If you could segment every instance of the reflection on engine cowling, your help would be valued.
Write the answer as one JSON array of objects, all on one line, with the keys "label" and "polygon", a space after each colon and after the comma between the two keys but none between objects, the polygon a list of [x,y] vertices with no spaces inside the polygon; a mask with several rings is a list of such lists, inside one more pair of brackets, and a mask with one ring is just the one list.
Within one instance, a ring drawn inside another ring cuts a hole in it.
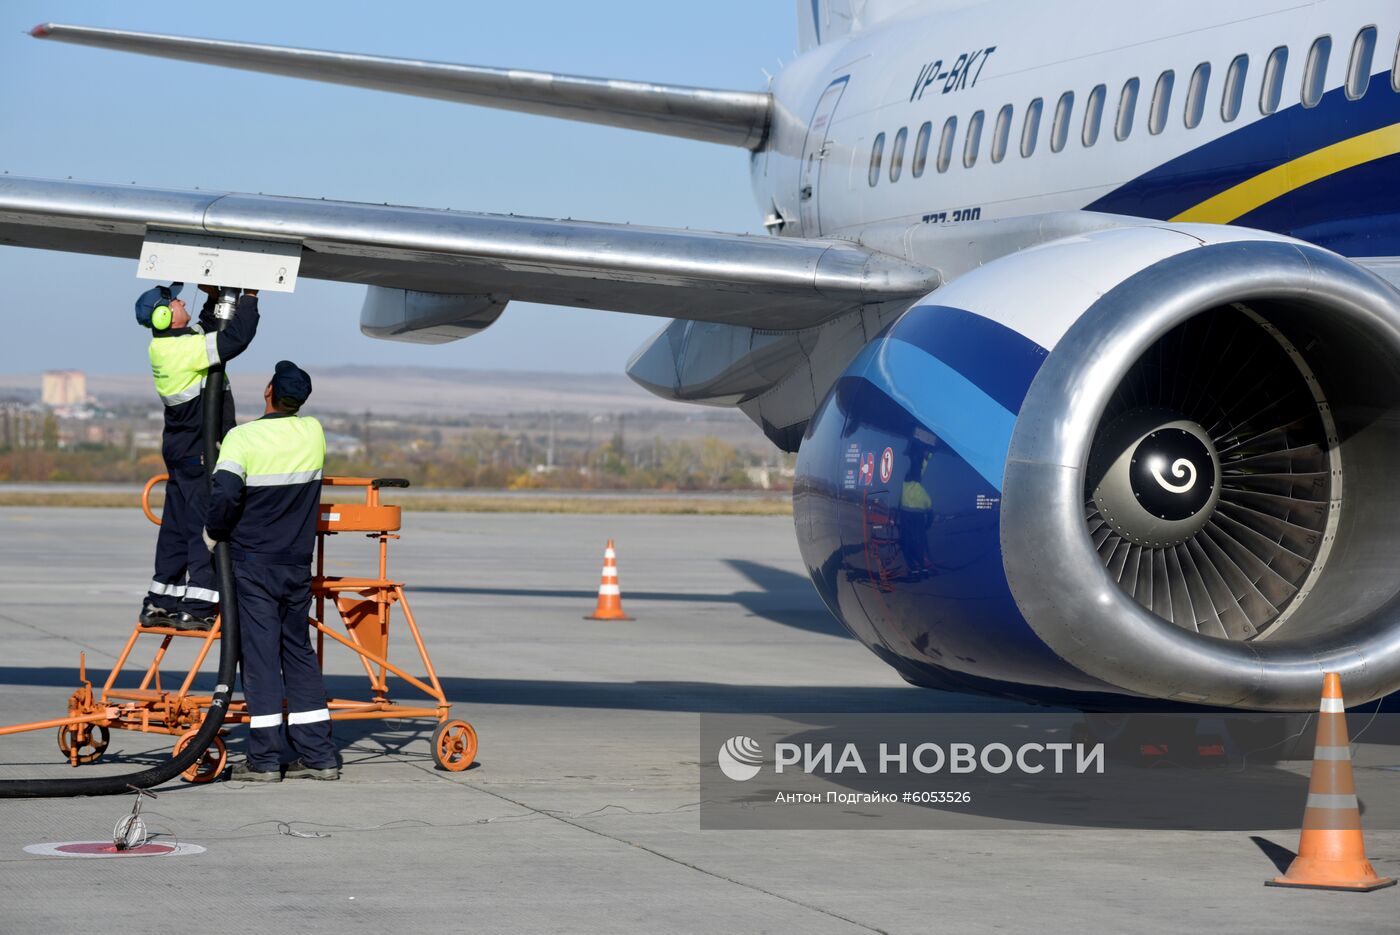
[{"label": "reflection on engine cowling", "polygon": [[1100,690],[1104,687],[1074,670],[1045,648],[1023,619],[1006,584],[1000,548],[1000,483],[1005,454],[1021,399],[1045,356],[1044,350],[1017,333],[967,311],[919,305],[868,346],[835,385],[810,424],[799,455],[794,510],[803,558],[827,605],[857,638],[915,683],[965,689],[989,680],[1025,684],[1052,684],[1079,690]]}]

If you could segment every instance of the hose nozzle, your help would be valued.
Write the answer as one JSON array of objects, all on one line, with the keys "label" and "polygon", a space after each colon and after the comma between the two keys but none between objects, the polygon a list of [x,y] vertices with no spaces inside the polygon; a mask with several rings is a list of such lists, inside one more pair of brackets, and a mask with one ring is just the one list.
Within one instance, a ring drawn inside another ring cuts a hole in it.
[{"label": "hose nozzle", "polygon": [[234,316],[238,295],[238,290],[230,287],[220,287],[220,295],[215,305],[213,314],[217,319],[226,320],[231,320]]}]

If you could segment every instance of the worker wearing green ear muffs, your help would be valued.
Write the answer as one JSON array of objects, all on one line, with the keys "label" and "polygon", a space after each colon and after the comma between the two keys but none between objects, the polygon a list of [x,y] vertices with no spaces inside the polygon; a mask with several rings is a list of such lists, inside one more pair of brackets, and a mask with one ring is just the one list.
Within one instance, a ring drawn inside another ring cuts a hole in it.
[{"label": "worker wearing green ear muffs", "polygon": [[[197,322],[193,322],[184,302],[179,296],[183,283],[152,287],[139,297],[135,306],[137,322],[152,331],[149,354],[153,380],[164,409],[162,455],[168,476],[162,522],[157,541],[153,577],[139,615],[142,627],[171,627],[181,630],[206,630],[212,627],[219,602],[218,584],[210,554],[202,539],[207,500],[207,479],[203,456],[203,413],[202,390],[209,367],[235,358],[249,346],[256,332],[259,316],[256,290],[246,290],[238,300],[236,312],[223,331],[217,331],[214,309],[220,289],[213,285],[200,285],[206,299]],[[233,398],[227,381],[222,406],[220,437],[235,425]]]}]

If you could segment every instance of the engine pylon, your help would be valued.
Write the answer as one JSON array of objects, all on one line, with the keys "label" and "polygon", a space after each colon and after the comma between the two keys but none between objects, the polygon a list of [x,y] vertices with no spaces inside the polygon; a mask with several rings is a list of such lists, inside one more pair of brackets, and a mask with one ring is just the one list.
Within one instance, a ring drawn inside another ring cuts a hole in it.
[{"label": "engine pylon", "polygon": [[613,540],[609,539],[605,548],[604,561],[598,595],[596,608],[593,614],[584,617],[590,620],[635,620],[623,612],[621,605],[616,559],[616,553]]},{"label": "engine pylon", "polygon": [[1369,891],[1395,885],[1396,879],[1379,877],[1366,857],[1352,768],[1350,747],[1339,674],[1325,673],[1316,738],[1315,753],[1298,852],[1285,874],[1265,882],[1271,886],[1356,891]]}]

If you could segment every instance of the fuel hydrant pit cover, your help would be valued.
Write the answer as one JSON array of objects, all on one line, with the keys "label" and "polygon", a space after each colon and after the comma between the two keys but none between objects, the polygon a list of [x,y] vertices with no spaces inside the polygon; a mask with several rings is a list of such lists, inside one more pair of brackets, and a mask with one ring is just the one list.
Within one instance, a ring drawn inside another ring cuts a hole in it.
[{"label": "fuel hydrant pit cover", "polygon": [[108,841],[87,841],[40,843],[23,847],[26,853],[44,857],[99,858],[115,857],[119,858],[181,856],[189,856],[206,852],[205,848],[195,844],[149,842],[141,846],[119,851],[112,842]]}]

